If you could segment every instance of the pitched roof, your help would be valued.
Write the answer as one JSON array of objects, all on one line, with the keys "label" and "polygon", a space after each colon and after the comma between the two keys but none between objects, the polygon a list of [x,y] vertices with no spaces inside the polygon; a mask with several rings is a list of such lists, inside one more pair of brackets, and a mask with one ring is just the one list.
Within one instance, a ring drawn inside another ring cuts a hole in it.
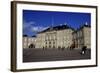
[{"label": "pitched roof", "polygon": [[23,34],[23,37],[27,37],[29,36],[25,34],[24,36]]},{"label": "pitched roof", "polygon": [[79,31],[85,27],[91,28],[91,25],[87,25],[85,24],[83,25],[78,29],[73,32],[74,33],[78,31]]},{"label": "pitched roof", "polygon": [[48,32],[46,31],[52,31],[57,30],[55,31],[59,30],[70,29],[74,30],[72,28],[66,25],[57,25],[59,26],[50,27],[45,30],[44,30],[38,33]]},{"label": "pitched roof", "polygon": [[34,36],[30,36],[32,37],[36,37],[36,35],[32,35]]},{"label": "pitched roof", "polygon": [[85,24],[78,29],[78,30],[83,29],[85,27],[91,28],[90,27],[92,26],[88,25],[85,25]]}]

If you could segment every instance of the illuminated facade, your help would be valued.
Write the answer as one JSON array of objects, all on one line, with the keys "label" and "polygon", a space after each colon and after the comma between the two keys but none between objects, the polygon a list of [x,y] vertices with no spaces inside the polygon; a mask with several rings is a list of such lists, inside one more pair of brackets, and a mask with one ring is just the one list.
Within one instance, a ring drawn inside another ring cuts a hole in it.
[{"label": "illuminated facade", "polygon": [[91,48],[91,29],[89,25],[85,25],[81,27],[77,30],[76,31],[72,29],[73,28],[66,26],[68,25],[58,25],[60,26],[51,27],[47,28],[47,29],[40,32],[35,36],[37,37],[30,37],[24,36],[23,39],[23,48],[28,48],[43,49],[54,49],[59,48],[57,49],[61,48],[65,48],[68,49],[72,47],[70,46],[74,45],[75,46],[71,48],[78,48],[77,49],[84,47],[82,46],[87,46],[87,48]]},{"label": "illuminated facade", "polygon": [[36,43],[36,48],[68,48],[72,43],[72,34],[73,30],[69,27],[65,25],[61,25],[59,26],[51,27],[37,34]]},{"label": "illuminated facade", "polygon": [[75,44],[75,48],[78,48],[76,49],[81,48],[84,46],[88,46],[86,47],[90,49],[91,47],[91,30],[90,25],[85,25],[83,26],[77,30],[73,32],[73,41]]}]

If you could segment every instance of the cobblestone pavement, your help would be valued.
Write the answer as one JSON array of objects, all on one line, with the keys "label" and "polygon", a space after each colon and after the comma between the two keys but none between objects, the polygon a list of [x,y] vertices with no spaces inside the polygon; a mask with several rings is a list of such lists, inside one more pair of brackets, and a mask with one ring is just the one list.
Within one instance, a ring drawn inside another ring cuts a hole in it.
[{"label": "cobblestone pavement", "polygon": [[80,54],[81,50],[74,50],[76,49],[72,50],[67,50],[63,49],[65,50],[60,50],[52,49],[52,50],[50,49],[48,50],[49,49],[45,50],[36,49],[38,50],[34,49],[23,49],[23,62],[33,62],[46,61],[54,61],[67,60],[76,60],[87,59],[91,59],[91,50],[87,50],[86,53],[87,54],[82,55]]}]

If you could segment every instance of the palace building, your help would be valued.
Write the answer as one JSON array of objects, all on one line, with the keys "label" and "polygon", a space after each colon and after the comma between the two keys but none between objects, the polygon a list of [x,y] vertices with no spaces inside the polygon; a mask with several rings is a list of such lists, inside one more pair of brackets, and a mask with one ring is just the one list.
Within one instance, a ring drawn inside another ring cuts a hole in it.
[{"label": "palace building", "polygon": [[73,37],[73,41],[75,44],[75,48],[78,48],[76,49],[81,48],[84,46],[87,46],[87,48],[91,48],[91,29],[90,25],[84,25],[72,33]]},{"label": "palace building", "polygon": [[78,29],[76,30],[75,30],[67,25],[58,25],[60,26],[56,26],[52,27],[52,26],[40,32],[39,31],[35,37],[33,37],[23,36],[23,48],[28,48],[43,49],[55,49],[64,48],[68,49],[72,47],[73,48],[80,49],[84,46],[87,46],[87,48],[91,48],[91,30],[90,25],[84,25]]},{"label": "palace building", "polygon": [[43,31],[38,33],[37,35],[36,42],[36,48],[67,48],[71,45],[73,41],[72,40],[73,37],[72,36],[73,29],[69,27],[66,25],[58,25],[60,26],[51,27]]},{"label": "palace building", "polygon": [[35,49],[36,41],[36,36],[28,37],[30,36],[24,35],[23,36],[23,48],[25,48],[25,49],[34,47]]}]

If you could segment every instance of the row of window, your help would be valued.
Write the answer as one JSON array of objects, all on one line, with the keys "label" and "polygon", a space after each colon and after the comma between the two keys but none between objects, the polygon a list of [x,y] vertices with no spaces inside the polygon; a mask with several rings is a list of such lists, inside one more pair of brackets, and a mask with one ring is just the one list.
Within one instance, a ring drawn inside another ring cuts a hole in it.
[{"label": "row of window", "polygon": [[47,44],[55,44],[55,41],[51,42],[52,41],[48,41],[44,43]]}]

